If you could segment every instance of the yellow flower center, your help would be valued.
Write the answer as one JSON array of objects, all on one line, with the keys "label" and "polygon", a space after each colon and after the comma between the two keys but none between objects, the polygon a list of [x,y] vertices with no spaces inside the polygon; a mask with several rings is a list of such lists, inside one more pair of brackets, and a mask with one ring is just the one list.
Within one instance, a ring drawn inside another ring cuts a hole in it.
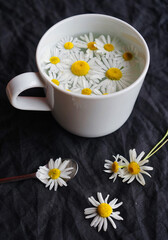
[{"label": "yellow flower center", "polygon": [[104,93],[103,95],[108,95],[108,93]]},{"label": "yellow flower center", "polygon": [[122,73],[120,69],[116,68],[111,68],[107,70],[105,76],[106,74],[106,77],[112,80],[120,80],[122,76]]},{"label": "yellow flower center", "polygon": [[87,44],[88,48],[89,49],[95,51],[93,50],[97,50],[97,47],[94,46],[95,42],[90,42]]},{"label": "yellow flower center", "polygon": [[48,174],[51,179],[58,179],[61,173],[61,171],[59,169],[55,168],[53,169],[51,169]]},{"label": "yellow flower center", "polygon": [[72,49],[74,46],[75,45],[71,42],[67,42],[64,44],[64,48],[68,50]]},{"label": "yellow flower center", "polygon": [[106,218],[110,216],[112,212],[113,211],[111,206],[109,204],[105,203],[102,203],[97,207],[97,211],[100,216],[104,218]]},{"label": "yellow flower center", "polygon": [[60,62],[60,59],[58,57],[54,56],[50,58],[50,62],[53,64],[56,64]]},{"label": "yellow flower center", "polygon": [[104,48],[106,51],[110,52],[114,50],[114,46],[111,44],[106,44],[105,43]]},{"label": "yellow flower center", "polygon": [[131,162],[128,166],[128,170],[131,174],[135,175],[139,173],[140,171],[140,165],[139,167],[138,163],[134,162]]},{"label": "yellow flower center", "polygon": [[133,56],[132,53],[128,52],[125,52],[123,55],[123,57],[125,61],[129,61],[132,60]]},{"label": "yellow flower center", "polygon": [[81,93],[85,95],[91,95],[92,91],[90,88],[84,88]]},{"label": "yellow flower center", "polygon": [[71,92],[71,90],[69,89],[67,89],[65,90]]},{"label": "yellow flower center", "polygon": [[118,172],[119,168],[119,163],[118,165],[117,161],[114,161],[112,165],[112,170],[114,173]]},{"label": "yellow flower center", "polygon": [[71,72],[75,75],[79,76],[83,76],[87,74],[89,72],[90,68],[89,64],[85,61],[83,61],[79,60],[79,61],[74,62],[71,67]]},{"label": "yellow flower center", "polygon": [[60,82],[56,79],[52,79],[51,81],[58,86],[59,86]]}]

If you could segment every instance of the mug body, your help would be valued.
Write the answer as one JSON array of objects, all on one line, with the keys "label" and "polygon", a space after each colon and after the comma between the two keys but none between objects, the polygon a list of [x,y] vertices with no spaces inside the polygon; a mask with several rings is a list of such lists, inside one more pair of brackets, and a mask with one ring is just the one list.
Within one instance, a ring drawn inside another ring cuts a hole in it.
[{"label": "mug body", "polygon": [[[77,135],[85,137],[98,137],[106,135],[115,131],[123,125],[130,115],[140,90],[149,66],[149,51],[146,43],[142,36],[132,27],[123,21],[113,17],[99,14],[86,14],[82,15],[79,15],[68,18],[56,24],[45,33],[39,42],[36,53],[36,60],[39,72],[46,86],[46,95],[53,115],[59,124],[68,131]],[[117,37],[127,44],[128,43],[133,45],[140,52],[140,74],[137,80],[128,87],[120,91],[108,95],[98,96],[88,96],[69,92],[61,89],[53,83],[52,83],[47,75],[43,70],[41,66],[41,58],[45,50],[46,46],[52,46],[62,38],[68,36],[78,36],[90,32],[99,35],[109,35]]]}]

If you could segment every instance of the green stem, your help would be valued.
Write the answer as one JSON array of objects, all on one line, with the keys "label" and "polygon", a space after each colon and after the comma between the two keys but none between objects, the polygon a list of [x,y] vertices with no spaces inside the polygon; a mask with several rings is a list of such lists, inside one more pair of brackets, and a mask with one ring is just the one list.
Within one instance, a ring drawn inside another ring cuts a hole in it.
[{"label": "green stem", "polygon": [[153,152],[149,155],[148,154],[148,158],[149,158],[159,150],[162,146],[166,144],[167,141],[168,143],[168,138],[164,143],[163,142],[161,146],[160,146]]},{"label": "green stem", "polygon": [[160,149],[168,140],[168,139],[160,146],[159,146],[164,140],[168,135],[168,129],[165,135],[154,147],[146,156],[143,160],[148,159],[150,157]]},{"label": "green stem", "polygon": [[123,168],[127,166],[124,165],[119,165],[119,168]]}]

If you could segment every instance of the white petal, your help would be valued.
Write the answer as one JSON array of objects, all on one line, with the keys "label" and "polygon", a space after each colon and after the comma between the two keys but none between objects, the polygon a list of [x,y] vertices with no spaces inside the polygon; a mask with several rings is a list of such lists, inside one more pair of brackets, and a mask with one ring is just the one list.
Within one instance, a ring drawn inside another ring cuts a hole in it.
[{"label": "white petal", "polygon": [[104,203],[104,200],[101,193],[99,191],[97,194],[98,199],[100,203]]},{"label": "white petal", "polygon": [[133,156],[133,150],[131,149],[130,148],[129,153],[130,162],[134,161]]},{"label": "white petal", "polygon": [[66,161],[63,161],[59,168],[60,171],[63,171],[65,169],[69,162],[69,160],[64,160]]},{"label": "white petal", "polygon": [[142,177],[142,173],[141,175],[140,173],[136,175],[136,178],[138,182],[144,186],[145,185],[145,181],[143,175]]},{"label": "white petal", "polygon": [[54,167],[58,169],[60,165],[62,162],[61,158],[59,158],[55,160]]},{"label": "white petal", "polygon": [[142,166],[141,169],[144,170],[150,171],[153,170],[153,167],[147,166]]},{"label": "white petal", "polygon": [[112,218],[110,217],[108,217],[108,219],[114,228],[115,229],[116,229],[116,225]]},{"label": "white petal", "polygon": [[115,214],[115,212],[110,215],[110,216],[117,220],[123,220],[123,218],[117,214]]},{"label": "white petal", "polygon": [[136,161],[136,156],[137,158],[136,150],[134,148],[132,151],[132,157],[133,161],[137,162]]},{"label": "white petal", "polygon": [[57,191],[58,186],[58,182],[55,180],[54,191]]},{"label": "white petal", "polygon": [[98,233],[100,231],[102,227],[104,222],[104,218],[101,218],[101,219],[98,225]]},{"label": "white petal", "polygon": [[57,180],[59,185],[61,186],[65,185],[63,186],[67,186],[67,184],[63,179],[59,177]]},{"label": "white petal", "polygon": [[46,166],[42,166],[44,167],[40,167],[39,170],[41,173],[48,174],[49,170]]},{"label": "white petal", "polygon": [[113,200],[109,202],[109,204],[113,209],[114,204],[116,203],[118,199],[116,198],[113,199]]},{"label": "white petal", "polygon": [[96,227],[99,223],[101,219],[98,215],[92,220],[92,221],[90,225],[92,228],[92,226]]},{"label": "white petal", "polygon": [[113,162],[109,160],[106,159],[105,162],[108,163],[112,164]]},{"label": "white petal", "polygon": [[104,172],[108,173],[112,173],[112,170],[104,170]]},{"label": "white petal", "polygon": [[139,162],[141,160],[145,153],[143,150],[139,155],[136,160],[136,162]]},{"label": "white petal", "polygon": [[147,160],[143,160],[139,162],[139,166],[141,166],[149,162],[149,160],[145,159]]},{"label": "white petal", "polygon": [[108,194],[105,199],[104,201],[106,204],[108,200],[110,195]]},{"label": "white petal", "polygon": [[115,209],[117,208],[123,204],[123,202],[121,202],[117,204],[114,204],[112,208]]},{"label": "white petal", "polygon": [[46,187],[48,187],[50,185],[53,180],[54,179],[51,179],[47,182]]},{"label": "white petal", "polygon": [[142,170],[141,169],[141,173],[142,173],[150,177],[152,176],[147,172]]},{"label": "white petal", "polygon": [[93,213],[84,217],[87,219],[92,218],[96,216],[97,216],[97,212],[95,213]]},{"label": "white petal", "polygon": [[49,168],[49,169],[53,169],[54,167],[54,162],[52,158],[51,158],[48,164]]},{"label": "white petal", "polygon": [[128,182],[127,181],[128,184],[132,182],[135,178],[135,175],[132,175]]},{"label": "white petal", "polygon": [[65,174],[61,172],[60,177],[66,179],[70,179],[71,177],[66,174]]},{"label": "white petal", "polygon": [[54,181],[52,181],[49,187],[49,191],[50,189],[51,191],[54,186]]},{"label": "white petal", "polygon": [[89,208],[84,209],[84,212],[87,216],[87,214],[91,214],[97,211],[97,208],[93,207]]},{"label": "white petal", "polygon": [[88,199],[93,206],[97,207],[101,204],[95,200],[94,197],[92,197],[88,198]]},{"label": "white petal", "polygon": [[108,226],[107,218],[104,218],[104,223],[103,230],[106,231]]},{"label": "white petal", "polygon": [[119,158],[123,161],[128,165],[129,163],[127,159],[120,155]]}]

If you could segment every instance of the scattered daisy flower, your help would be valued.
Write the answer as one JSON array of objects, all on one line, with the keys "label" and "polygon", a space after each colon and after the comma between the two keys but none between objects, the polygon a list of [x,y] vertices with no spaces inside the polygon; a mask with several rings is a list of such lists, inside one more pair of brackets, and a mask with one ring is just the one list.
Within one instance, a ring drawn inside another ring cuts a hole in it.
[{"label": "scattered daisy flower", "polygon": [[66,60],[66,62],[67,66],[64,74],[66,78],[67,79],[71,81],[73,85],[73,87],[76,87],[78,82],[80,81],[80,82],[84,80],[88,80],[91,84],[100,82],[99,81],[100,76],[99,73],[99,68],[96,63],[95,65],[95,60],[93,59],[91,59],[82,52],[79,53],[71,54],[70,58]]},{"label": "scattered daisy flower", "polygon": [[95,39],[95,43],[96,42],[94,45],[97,49],[97,53],[104,55],[105,53],[106,58],[112,57],[111,58],[115,57],[116,54],[118,49],[119,49],[120,45],[119,40],[118,40],[115,38],[111,39],[111,38],[108,34],[107,38],[103,35],[102,34],[99,38]]},{"label": "scattered daisy flower", "polygon": [[54,161],[53,159],[50,159],[48,166],[40,166],[36,174],[36,176],[39,180],[45,184],[47,188],[48,186],[50,191],[54,186],[54,191],[57,191],[58,185],[62,187],[63,186],[67,186],[67,184],[65,180],[63,179],[70,179],[69,173],[70,175],[71,173],[73,168],[71,167],[67,167],[69,160],[62,161],[62,160],[63,159],[59,158]]},{"label": "scattered daisy flower", "polygon": [[116,180],[117,176],[121,177],[122,175],[122,170],[123,172],[122,166],[123,168],[123,163],[119,158],[119,153],[117,156],[113,156],[115,160],[114,162],[111,161],[106,159],[105,162],[104,167],[108,170],[104,170],[104,172],[113,174],[109,177],[109,179],[113,179],[113,183]]},{"label": "scattered daisy flower", "polygon": [[145,164],[149,162],[149,161],[150,160],[146,159],[141,160],[145,153],[146,152],[141,152],[139,156],[138,157],[135,149],[130,149],[129,152],[130,163],[127,159],[120,155],[120,159],[125,163],[125,167],[123,169],[123,173],[121,177],[123,178],[123,182],[126,182],[126,180],[128,184],[132,182],[135,178],[140,184],[145,185],[145,181],[143,176],[142,174],[148,175],[150,177],[152,176],[145,170],[149,171],[153,170],[153,168],[149,166],[144,166]]},{"label": "scattered daisy flower", "polygon": [[101,76],[102,78],[103,76],[103,80],[100,85],[100,88],[103,84],[105,89],[109,87],[112,88],[117,91],[121,90],[129,86],[135,80],[135,76],[133,72],[131,72],[129,67],[124,65],[123,63],[116,61],[112,59],[111,58],[107,59],[104,57],[102,57],[102,61],[100,61],[97,57],[96,60],[95,60],[97,63],[101,68]]},{"label": "scattered daisy flower", "polygon": [[73,37],[68,36],[66,37],[65,37],[58,42],[57,45],[57,46],[61,53],[69,55],[70,54],[73,52],[73,53],[78,52],[79,52],[80,49],[77,46],[77,38],[73,38]]},{"label": "scattered daisy flower", "polygon": [[63,71],[64,69],[65,64],[64,62],[65,56],[61,53],[60,52],[58,48],[52,48],[54,49],[47,48],[43,57],[43,64],[45,64],[43,68],[53,72]]},{"label": "scattered daisy flower", "polygon": [[95,207],[87,208],[84,210],[84,214],[86,215],[85,219],[94,218],[91,223],[90,226],[93,227],[98,227],[98,232],[103,228],[104,231],[106,231],[108,227],[108,221],[106,220],[110,220],[109,221],[116,230],[116,225],[113,219],[119,220],[123,220],[123,219],[119,214],[121,213],[118,211],[114,212],[113,210],[117,208],[123,204],[122,202],[118,203],[117,204],[118,199],[114,199],[108,203],[107,202],[109,197],[109,193],[104,200],[101,193],[99,191],[97,194],[98,201],[92,196],[88,198],[89,202]]},{"label": "scattered daisy flower", "polygon": [[131,45],[126,45],[128,46],[124,46],[119,50],[118,51],[116,55],[116,60],[122,62],[124,62],[126,65],[131,64],[133,65],[134,64],[138,62],[139,55],[137,49]]},{"label": "scattered daisy flower", "polygon": [[80,48],[87,49],[86,52],[86,54],[90,57],[88,58],[93,58],[94,54],[96,57],[96,53],[97,47],[95,47],[95,42],[96,44],[94,37],[93,38],[93,33],[90,32],[88,35],[86,33],[84,36],[80,36],[80,38],[81,40],[78,39],[77,42],[77,46]]}]

